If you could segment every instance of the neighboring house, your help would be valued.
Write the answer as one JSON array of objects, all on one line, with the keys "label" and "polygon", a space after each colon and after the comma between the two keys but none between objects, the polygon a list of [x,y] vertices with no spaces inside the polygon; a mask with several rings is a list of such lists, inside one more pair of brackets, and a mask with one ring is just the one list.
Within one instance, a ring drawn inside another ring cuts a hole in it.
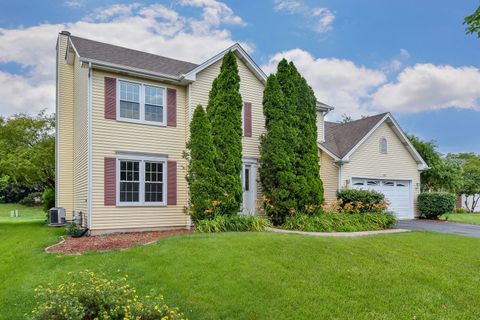
[{"label": "neighboring house", "polygon": [[[243,169],[241,174],[244,192],[242,213],[255,213],[261,191],[257,183],[257,169],[259,157],[259,139],[264,130],[264,119],[262,109],[263,92],[266,76],[240,45],[236,44],[199,65],[77,37],[62,30],[57,40],[57,87],[56,206],[65,208],[69,216],[74,212],[82,212],[92,234],[120,231],[181,228],[190,228],[191,220],[184,210],[188,206],[187,163],[183,156],[189,136],[189,123],[195,107],[199,104],[206,106],[212,82],[218,74],[224,54],[229,51],[236,53],[240,77],[240,91],[243,101]],[[365,179],[363,187],[377,189],[387,194],[391,181],[395,190],[401,189],[402,180],[408,190],[409,211],[406,215],[398,205],[399,217],[413,216],[414,208],[413,202],[418,192],[419,171],[426,165],[409,143],[391,115],[385,114],[342,125],[325,122],[323,116],[333,108],[318,102],[318,132],[321,161],[321,175],[324,180],[326,201],[333,201],[338,187],[359,187],[360,179]],[[378,149],[380,138],[386,139],[387,154]],[[393,193],[389,198],[396,209],[397,193]],[[379,185],[371,185],[374,177]]]},{"label": "neighboring house", "polygon": [[475,196],[466,196],[465,194],[461,194],[463,195],[457,197],[456,208],[463,208],[470,211],[472,208],[475,200],[475,207],[473,208],[473,212],[480,212],[480,204],[479,197],[480,199],[480,194],[476,194]]}]

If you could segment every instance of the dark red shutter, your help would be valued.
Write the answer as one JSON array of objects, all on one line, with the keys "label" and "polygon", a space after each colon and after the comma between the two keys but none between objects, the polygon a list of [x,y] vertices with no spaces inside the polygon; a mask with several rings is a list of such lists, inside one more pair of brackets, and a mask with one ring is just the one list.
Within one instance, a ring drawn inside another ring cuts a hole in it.
[{"label": "dark red shutter", "polygon": [[116,119],[116,97],[117,99],[116,90],[116,79],[114,78],[105,77],[104,80],[104,94],[105,102],[104,115],[106,119]]},{"label": "dark red shutter", "polygon": [[167,161],[167,205],[176,205],[177,203],[177,162],[175,161]]},{"label": "dark red shutter", "polygon": [[251,103],[247,102],[245,102],[244,105],[244,136],[247,137],[251,137],[252,135],[252,107]]},{"label": "dark red shutter", "polygon": [[177,109],[177,98],[176,89],[167,88],[167,126],[171,126],[176,127]]},{"label": "dark red shutter", "polygon": [[104,205],[109,206],[116,205],[116,158],[105,157],[104,160]]}]

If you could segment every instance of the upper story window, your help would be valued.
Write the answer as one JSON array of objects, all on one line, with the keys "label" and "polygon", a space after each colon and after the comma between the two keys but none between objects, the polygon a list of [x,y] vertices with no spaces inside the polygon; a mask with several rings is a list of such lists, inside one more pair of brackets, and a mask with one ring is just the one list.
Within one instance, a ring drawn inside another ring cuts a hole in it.
[{"label": "upper story window", "polygon": [[388,152],[388,146],[387,139],[385,137],[381,137],[379,141],[379,147],[380,153],[385,154],[389,153]]},{"label": "upper story window", "polygon": [[150,123],[162,125],[165,125],[166,112],[165,103],[166,98],[165,92],[165,88],[127,81],[118,80],[119,104],[119,119],[127,121]]}]

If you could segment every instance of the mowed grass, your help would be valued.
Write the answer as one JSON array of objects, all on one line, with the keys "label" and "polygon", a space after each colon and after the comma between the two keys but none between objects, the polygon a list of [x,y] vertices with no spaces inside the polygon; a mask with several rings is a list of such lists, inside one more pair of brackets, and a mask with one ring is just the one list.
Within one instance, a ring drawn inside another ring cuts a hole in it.
[{"label": "mowed grass", "polygon": [[[0,222],[11,222],[15,223],[15,222],[38,221],[46,221],[46,215],[41,208],[37,207],[29,207],[17,204],[0,204]],[[10,211],[17,209],[20,217],[10,217]]]},{"label": "mowed grass", "polygon": [[45,253],[43,248],[58,241],[64,230],[57,228],[49,228],[38,222],[0,223],[0,250],[1,254],[0,273],[0,319],[22,319],[34,306],[34,289],[37,285],[68,281],[67,272],[88,269],[114,277],[128,273],[130,282],[144,295],[151,289],[164,295],[167,303],[181,308],[190,319],[478,319],[480,295],[480,239],[433,233],[407,233],[354,238],[328,238],[270,233],[236,233],[183,235],[164,238],[155,244],[135,247],[128,250],[70,256]]},{"label": "mowed grass", "polygon": [[448,221],[461,223],[472,224],[479,224],[480,226],[480,213],[470,213],[460,214],[454,213],[456,214],[450,214],[442,216],[443,219],[448,218]]}]

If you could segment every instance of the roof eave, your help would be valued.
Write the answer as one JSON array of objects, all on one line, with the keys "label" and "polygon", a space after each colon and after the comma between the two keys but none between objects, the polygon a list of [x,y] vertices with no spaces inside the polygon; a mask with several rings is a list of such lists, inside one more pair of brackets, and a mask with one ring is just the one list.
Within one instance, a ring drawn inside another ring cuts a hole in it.
[{"label": "roof eave", "polygon": [[119,72],[123,72],[135,76],[139,76],[156,80],[169,81],[177,82],[181,82],[181,78],[177,76],[160,73],[152,72],[147,70],[120,65],[98,60],[80,57],[80,61],[87,64],[91,63],[94,68],[103,70],[108,71]]}]

